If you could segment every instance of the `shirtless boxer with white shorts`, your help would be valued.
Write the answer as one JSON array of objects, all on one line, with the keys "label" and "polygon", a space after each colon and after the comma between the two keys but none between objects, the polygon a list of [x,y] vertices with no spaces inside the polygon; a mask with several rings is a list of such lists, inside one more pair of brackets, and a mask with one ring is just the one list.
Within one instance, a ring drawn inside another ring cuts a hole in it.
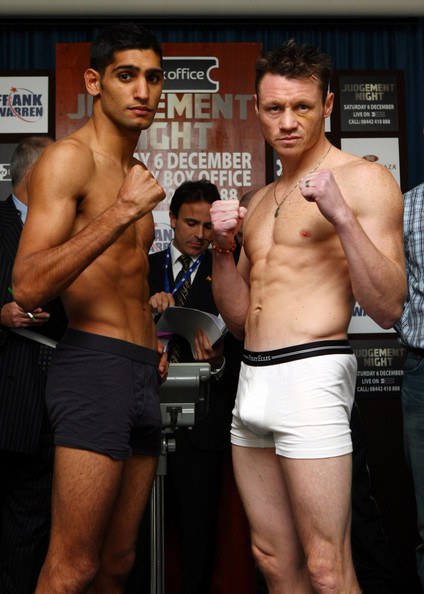
[{"label": "shirtless boxer with white shorts", "polygon": [[[264,138],[279,155],[284,173],[279,179],[254,194],[247,211],[233,199],[212,205],[213,241],[213,288],[215,301],[232,333],[246,341],[232,428],[233,458],[237,483],[250,524],[254,555],[272,594],[360,594],[353,567],[350,548],[351,447],[349,432],[349,415],[353,401],[356,364],[347,340],[347,330],[355,300],[383,328],[390,328],[401,314],[406,288],[402,239],[402,195],[392,175],[382,166],[341,151],[327,141],[323,122],[331,115],[334,97],[328,90],[331,73],[330,59],[315,48],[290,42],[257,61],[256,109]],[[234,238],[242,221],[244,242],[237,268],[232,257]]]}]

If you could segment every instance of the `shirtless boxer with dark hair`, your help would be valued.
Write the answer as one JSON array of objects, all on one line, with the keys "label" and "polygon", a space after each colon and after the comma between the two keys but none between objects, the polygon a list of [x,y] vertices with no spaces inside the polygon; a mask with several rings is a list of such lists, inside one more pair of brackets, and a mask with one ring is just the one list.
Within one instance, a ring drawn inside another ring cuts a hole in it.
[{"label": "shirtless boxer with dark hair", "polygon": [[90,66],[84,74],[87,92],[93,97],[93,115],[82,128],[48,148],[31,174],[30,185],[31,202],[15,265],[13,287],[15,300],[29,311],[60,294],[69,319],[69,329],[57,349],[49,375],[47,390],[47,407],[54,431],[56,445],[50,547],[36,590],[36,594],[77,593],[121,593],[132,565],[138,526],[151,489],[161,443],[161,420],[158,394],[160,379],[166,375],[166,356],[161,354],[148,302],[148,253],[154,237],[152,210],[166,195],[151,174],[133,155],[140,133],[152,124],[163,87],[162,55],[159,43],[151,33],[137,24],[114,25],[103,32],[92,45]]}]

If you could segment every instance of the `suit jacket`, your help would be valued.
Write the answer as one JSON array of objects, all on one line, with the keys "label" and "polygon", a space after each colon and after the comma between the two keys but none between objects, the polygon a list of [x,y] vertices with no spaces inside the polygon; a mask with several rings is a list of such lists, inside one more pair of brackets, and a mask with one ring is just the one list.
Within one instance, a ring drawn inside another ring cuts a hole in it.
[{"label": "suit jacket", "polygon": [[[224,376],[218,381],[211,379],[210,390],[209,413],[206,419],[196,422],[194,427],[186,432],[193,446],[201,449],[214,450],[224,448],[229,442],[231,413],[235,397],[235,387],[233,367],[229,363],[229,359],[234,357],[232,336],[227,335],[225,339],[224,353],[227,361]],[[184,305],[217,315],[218,311],[214,302],[212,292],[212,257],[210,252],[206,251],[198,269]],[[150,296],[165,289],[165,262],[166,250],[148,255],[150,268],[149,276]],[[190,362],[194,361],[188,341],[184,341],[181,361]],[[170,290],[172,291],[175,285],[171,264],[168,269],[168,275]]]},{"label": "suit jacket", "polygon": [[[5,327],[0,325],[0,449],[32,454],[37,451],[40,435],[48,426],[45,414],[44,397],[46,376],[39,364],[40,346],[37,342],[18,336]],[[13,300],[7,288],[11,285],[12,271],[22,229],[20,214],[10,197],[5,201],[0,201],[0,306]],[[44,334],[55,339],[60,338],[66,326],[66,317],[60,300],[56,300],[44,308],[51,313],[51,321],[37,328],[37,333]]]}]

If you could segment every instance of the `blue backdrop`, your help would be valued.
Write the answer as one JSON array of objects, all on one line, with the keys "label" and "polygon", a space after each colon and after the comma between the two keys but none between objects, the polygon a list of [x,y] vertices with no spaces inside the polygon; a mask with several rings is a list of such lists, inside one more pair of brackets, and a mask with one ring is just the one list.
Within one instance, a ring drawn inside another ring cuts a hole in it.
[{"label": "blue backdrop", "polygon": [[[303,20],[284,19],[262,20],[258,19],[240,20],[217,19],[199,20],[183,20],[175,19],[171,22],[165,18],[161,20],[146,20],[142,22],[156,33],[162,42],[222,42],[261,41],[266,51],[292,37],[299,41],[317,45],[325,52],[332,55],[334,69],[402,69],[405,74],[405,95],[407,123],[407,145],[408,181],[406,190],[424,181],[424,18],[379,20],[375,19],[330,20],[316,19]],[[89,19],[43,20],[3,19],[0,24],[0,69],[55,69],[55,43],[91,41],[109,21]]]}]

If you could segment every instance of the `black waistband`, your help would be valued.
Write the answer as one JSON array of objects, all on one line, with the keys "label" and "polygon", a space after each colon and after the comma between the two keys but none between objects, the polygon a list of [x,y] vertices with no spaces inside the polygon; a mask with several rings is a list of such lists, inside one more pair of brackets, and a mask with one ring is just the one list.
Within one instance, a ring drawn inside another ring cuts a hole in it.
[{"label": "black waistband", "polygon": [[133,360],[157,366],[159,362],[160,356],[157,351],[126,341],[105,336],[72,329],[67,329],[62,339],[60,340],[60,344],[65,344],[77,347],[106,352],[117,356],[121,356]]},{"label": "black waistband", "polygon": [[347,340],[330,340],[326,341],[318,341],[289,347],[265,352],[255,352],[244,350],[242,357],[243,362],[252,366],[264,366],[284,363],[301,359],[332,354],[353,354],[352,348]]}]

